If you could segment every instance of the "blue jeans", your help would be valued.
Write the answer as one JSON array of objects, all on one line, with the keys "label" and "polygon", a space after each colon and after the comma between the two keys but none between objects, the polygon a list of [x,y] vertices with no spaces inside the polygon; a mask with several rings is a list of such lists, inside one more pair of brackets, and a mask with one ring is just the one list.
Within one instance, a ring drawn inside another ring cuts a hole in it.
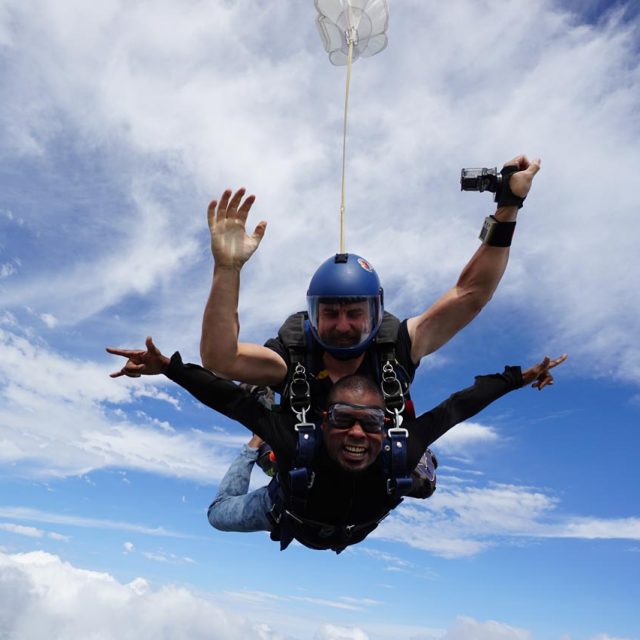
[{"label": "blue jeans", "polygon": [[259,531],[271,531],[272,525],[267,515],[273,506],[266,486],[248,493],[251,472],[257,458],[258,450],[244,445],[239,455],[231,465],[220,483],[218,492],[208,511],[208,518],[211,525],[215,528],[222,531],[248,532]]}]

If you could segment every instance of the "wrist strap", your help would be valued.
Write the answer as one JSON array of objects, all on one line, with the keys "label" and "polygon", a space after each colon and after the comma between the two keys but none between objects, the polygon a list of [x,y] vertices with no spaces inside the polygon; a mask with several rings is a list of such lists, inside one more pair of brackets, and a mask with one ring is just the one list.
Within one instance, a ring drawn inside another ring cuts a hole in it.
[{"label": "wrist strap", "polygon": [[496,192],[495,201],[498,205],[498,207],[511,206],[517,206],[518,208],[522,208],[525,198],[517,196],[511,191],[510,184],[510,177],[512,175],[520,170],[517,165],[509,165],[502,168],[501,172],[502,179],[500,188]]},{"label": "wrist strap", "polygon": [[499,221],[492,215],[485,218],[479,237],[483,243],[490,246],[503,247],[510,247],[516,224],[516,221],[506,222]]}]

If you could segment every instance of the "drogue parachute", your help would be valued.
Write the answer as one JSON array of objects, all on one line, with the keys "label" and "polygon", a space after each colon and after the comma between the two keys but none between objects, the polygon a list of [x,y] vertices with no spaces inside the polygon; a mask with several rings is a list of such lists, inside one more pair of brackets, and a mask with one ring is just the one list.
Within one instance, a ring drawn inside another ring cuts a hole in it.
[{"label": "drogue parachute", "polygon": [[340,210],[340,254],[345,252],[345,236],[344,232],[345,222],[346,157],[347,120],[349,97],[351,63],[360,57],[370,57],[383,50],[387,45],[388,41],[386,33],[389,17],[387,0],[313,0],[319,15],[315,19],[325,49],[329,54],[330,62],[337,66],[346,65],[346,80],[342,148],[342,176]]},{"label": "drogue parachute", "polygon": [[330,62],[337,66],[349,64],[349,46],[352,45],[352,62],[361,57],[370,57],[382,51],[388,44],[386,32],[388,25],[389,14],[386,0],[314,0],[318,14],[316,22],[325,49],[329,54]]}]

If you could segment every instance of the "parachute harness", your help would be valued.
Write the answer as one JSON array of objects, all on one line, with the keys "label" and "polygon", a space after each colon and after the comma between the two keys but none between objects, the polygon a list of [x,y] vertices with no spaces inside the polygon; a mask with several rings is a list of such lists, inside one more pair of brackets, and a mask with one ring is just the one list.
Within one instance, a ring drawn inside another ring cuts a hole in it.
[{"label": "parachute harness", "polygon": [[314,423],[308,421],[306,415],[311,407],[311,398],[310,387],[306,370],[302,362],[297,362],[289,388],[289,398],[291,407],[298,420],[294,427],[298,435],[298,446],[296,460],[296,466],[290,470],[289,474],[291,485],[292,507],[297,510],[305,507],[308,490],[313,486],[315,475],[311,468],[316,446],[315,432],[316,428]]},{"label": "parachute harness", "polygon": [[288,473],[290,491],[285,494],[281,484],[284,479],[277,475],[267,487],[273,504],[268,516],[273,525],[271,539],[280,543],[282,551],[294,540],[296,527],[301,527],[308,535],[317,536],[319,540],[327,541],[332,538],[332,543],[314,548],[330,548],[338,554],[349,544],[349,539],[363,530],[373,530],[379,523],[401,500],[413,484],[407,472],[407,447],[408,431],[402,427],[402,411],[413,411],[405,391],[406,387],[396,374],[396,367],[408,377],[395,355],[395,342],[397,337],[399,320],[387,313],[376,339],[377,369],[386,409],[393,417],[393,427],[387,430],[383,452],[383,466],[387,479],[386,487],[393,504],[387,513],[377,520],[359,524],[335,525],[313,521],[300,515],[304,514],[310,490],[314,482],[313,461],[319,441],[316,425],[306,417],[311,410],[310,372],[314,368],[309,356],[308,346],[312,338],[306,313],[301,312],[291,316],[279,331],[279,336],[286,347],[290,358],[290,377],[283,394],[297,419],[294,428],[298,435],[297,451],[292,468]]},{"label": "parachute harness", "polygon": [[408,430],[402,427],[403,418],[401,414],[405,408],[405,400],[402,385],[395,372],[391,359],[387,359],[382,368],[381,387],[386,411],[392,416],[393,426],[387,430],[387,435],[383,447],[384,464],[387,477],[387,494],[398,497],[404,495],[411,489],[412,481],[407,469],[407,452]]},{"label": "parachute harness", "polygon": [[[311,466],[317,443],[315,424],[307,420],[307,414],[311,409],[311,392],[306,358],[308,341],[312,339],[304,314],[292,317],[292,324],[280,334],[289,353],[293,369],[285,394],[297,419],[295,429],[298,434],[298,451],[293,468],[290,472],[293,508],[297,511],[304,509],[309,489],[313,486],[314,476]],[[412,488],[411,472],[407,467],[407,456],[408,430],[402,427],[403,413],[407,409],[405,387],[397,375],[396,366],[402,368],[397,361],[395,349],[399,321],[387,314],[387,319],[381,326],[376,342],[379,357],[378,374],[386,412],[392,417],[392,426],[387,429],[383,447],[383,464],[387,480],[387,495],[397,498],[407,494]],[[409,413],[414,414],[411,406]]]}]

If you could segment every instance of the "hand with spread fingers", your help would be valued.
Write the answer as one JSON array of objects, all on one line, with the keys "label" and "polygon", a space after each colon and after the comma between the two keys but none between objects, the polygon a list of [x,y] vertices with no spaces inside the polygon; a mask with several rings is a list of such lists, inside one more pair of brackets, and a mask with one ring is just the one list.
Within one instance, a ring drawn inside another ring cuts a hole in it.
[{"label": "hand with spread fingers", "polygon": [[553,377],[550,372],[551,369],[561,364],[567,359],[568,355],[565,354],[553,360],[546,356],[543,361],[523,371],[522,370],[523,385],[531,384],[532,387],[541,390],[546,386],[553,385]]},{"label": "hand with spread fingers", "polygon": [[118,371],[111,373],[109,377],[116,378],[121,376],[134,377],[139,377],[142,375],[155,375],[165,373],[169,365],[170,359],[162,354],[159,349],[155,346],[151,337],[146,337],[146,350],[132,350],[107,347],[106,352],[127,358],[125,365]]},{"label": "hand with spread fingers", "polygon": [[224,267],[240,270],[244,264],[248,260],[258,247],[264,235],[267,224],[264,220],[257,224],[252,235],[246,234],[246,221],[250,210],[255,200],[255,195],[250,195],[245,198],[245,189],[241,188],[233,194],[231,190],[225,190],[219,202],[214,200],[210,204],[208,210],[208,223],[211,235],[211,245],[216,267]]}]

